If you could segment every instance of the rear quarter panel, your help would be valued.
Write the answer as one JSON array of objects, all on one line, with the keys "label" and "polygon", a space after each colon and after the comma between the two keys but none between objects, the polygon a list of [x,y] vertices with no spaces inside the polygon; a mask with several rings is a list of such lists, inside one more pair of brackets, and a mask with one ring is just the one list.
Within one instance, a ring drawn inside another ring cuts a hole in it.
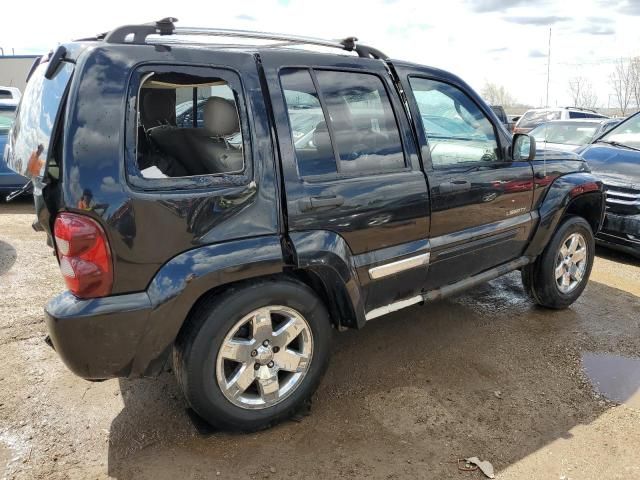
[{"label": "rear quarter panel", "polygon": [[[97,44],[86,49],[78,60],[68,99],[63,150],[63,185],[59,208],[64,210],[79,211],[95,218],[104,226],[110,241],[114,262],[114,294],[144,290],[160,267],[173,257],[196,247],[247,237],[278,234],[280,227],[280,213],[274,171],[274,156],[270,139],[270,130],[254,57],[247,53],[220,52],[146,45],[111,45]],[[132,188],[127,181],[125,157],[135,155],[134,126],[131,121],[132,97],[127,93],[133,69],[144,63],[230,67],[239,74],[243,85],[248,127],[246,132],[251,138],[251,158],[245,158],[249,166],[246,177],[236,184],[226,183],[194,189],[151,191]],[[92,192],[94,205],[88,210],[83,210],[80,201],[84,191]]]}]

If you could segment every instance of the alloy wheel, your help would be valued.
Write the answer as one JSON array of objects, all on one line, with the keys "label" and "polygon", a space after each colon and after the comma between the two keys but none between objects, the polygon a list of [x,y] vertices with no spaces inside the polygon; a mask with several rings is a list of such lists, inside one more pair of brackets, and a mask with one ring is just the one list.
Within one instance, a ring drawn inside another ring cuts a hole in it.
[{"label": "alloy wheel", "polygon": [[313,353],[313,336],[309,324],[301,314],[292,308],[281,306],[268,306],[256,310],[245,316],[230,329],[224,340],[217,356],[216,373],[218,385],[225,397],[236,406],[248,409],[262,409],[277,405],[290,395],[302,382],[310,366]]},{"label": "alloy wheel", "polygon": [[555,274],[556,285],[560,292],[567,294],[573,291],[582,281],[587,268],[588,252],[587,242],[581,233],[572,233],[562,243],[556,255]]}]

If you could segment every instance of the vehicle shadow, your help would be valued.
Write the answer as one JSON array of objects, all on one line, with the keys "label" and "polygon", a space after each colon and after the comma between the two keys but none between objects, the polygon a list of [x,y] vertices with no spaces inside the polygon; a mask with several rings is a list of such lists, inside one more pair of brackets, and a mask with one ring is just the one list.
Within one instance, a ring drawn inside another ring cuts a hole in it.
[{"label": "vehicle shadow", "polygon": [[628,253],[621,252],[598,245],[596,248],[596,256],[604,258],[608,260],[632,266],[640,266],[640,258],[634,256]]},{"label": "vehicle shadow", "polygon": [[0,275],[2,275],[10,270],[14,264],[17,258],[17,253],[15,248],[10,244],[0,239]]},{"label": "vehicle shadow", "polygon": [[[609,407],[595,399],[590,385],[580,373],[580,354],[589,350],[638,352],[640,340],[633,332],[638,311],[638,297],[595,283],[571,309],[556,312],[538,308],[525,297],[516,272],[452,299],[410,308],[373,321],[362,330],[336,334],[330,368],[314,400],[310,415],[255,434],[199,433],[186,411],[185,402],[171,373],[154,380],[120,381],[125,406],[110,428],[108,474],[119,479],[227,478],[460,478],[455,459],[474,455],[491,461],[498,472],[559,438],[570,438],[573,426],[590,424]],[[614,305],[604,299],[618,297]]]},{"label": "vehicle shadow", "polygon": [[0,214],[22,214],[35,213],[33,198],[30,196],[23,196],[10,201],[12,202],[7,202],[3,200],[0,200]]}]

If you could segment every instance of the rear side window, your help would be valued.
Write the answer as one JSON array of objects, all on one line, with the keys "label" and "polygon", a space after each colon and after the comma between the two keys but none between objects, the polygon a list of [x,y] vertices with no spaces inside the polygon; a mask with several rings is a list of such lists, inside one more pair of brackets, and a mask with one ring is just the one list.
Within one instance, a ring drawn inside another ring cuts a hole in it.
[{"label": "rear side window", "polygon": [[397,170],[405,167],[405,162],[398,129],[388,96],[381,79],[374,75],[348,72],[328,71],[317,71],[317,79],[330,119],[333,137],[339,157],[339,172],[352,173],[381,172]]},{"label": "rear side window", "polygon": [[72,63],[62,62],[51,79],[46,79],[44,74],[49,64],[45,63],[40,64],[31,76],[21,100],[11,132],[9,144],[5,152],[7,162],[12,169],[28,177],[43,176],[46,162],[50,159],[49,154],[53,132],[61,111],[61,107],[74,67]]},{"label": "rear side window", "polygon": [[569,118],[573,119],[584,118],[591,118],[591,116],[581,112],[570,111],[569,114]]},{"label": "rear side window", "polygon": [[295,149],[299,175],[303,177],[336,173],[337,169],[335,157],[324,114],[309,70],[303,69],[286,69],[281,72],[281,82],[286,102],[293,144]]},{"label": "rear side window", "polygon": [[292,137],[296,153],[300,177],[331,174],[371,174],[397,170],[405,167],[405,160],[395,116],[382,81],[376,75],[337,71],[297,69],[286,69],[281,72],[281,81],[287,107]]},{"label": "rear side window", "polygon": [[243,172],[245,167],[245,141],[241,119],[239,78],[232,72],[196,67],[159,67],[142,73],[140,86],[136,101],[136,164],[139,175],[144,179],[170,179],[237,174]]}]

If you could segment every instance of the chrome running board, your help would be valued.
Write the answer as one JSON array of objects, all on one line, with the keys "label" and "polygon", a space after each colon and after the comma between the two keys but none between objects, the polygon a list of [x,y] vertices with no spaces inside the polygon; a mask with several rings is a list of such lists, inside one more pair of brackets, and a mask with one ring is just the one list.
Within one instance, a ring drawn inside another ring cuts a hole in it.
[{"label": "chrome running board", "polygon": [[477,285],[499,277],[505,274],[518,269],[532,262],[534,258],[523,256],[515,260],[498,266],[491,269],[449,285],[406,299],[395,302],[382,307],[376,308],[366,313],[365,318],[368,321],[395,311],[420,303],[430,301],[447,297],[461,292]]}]

